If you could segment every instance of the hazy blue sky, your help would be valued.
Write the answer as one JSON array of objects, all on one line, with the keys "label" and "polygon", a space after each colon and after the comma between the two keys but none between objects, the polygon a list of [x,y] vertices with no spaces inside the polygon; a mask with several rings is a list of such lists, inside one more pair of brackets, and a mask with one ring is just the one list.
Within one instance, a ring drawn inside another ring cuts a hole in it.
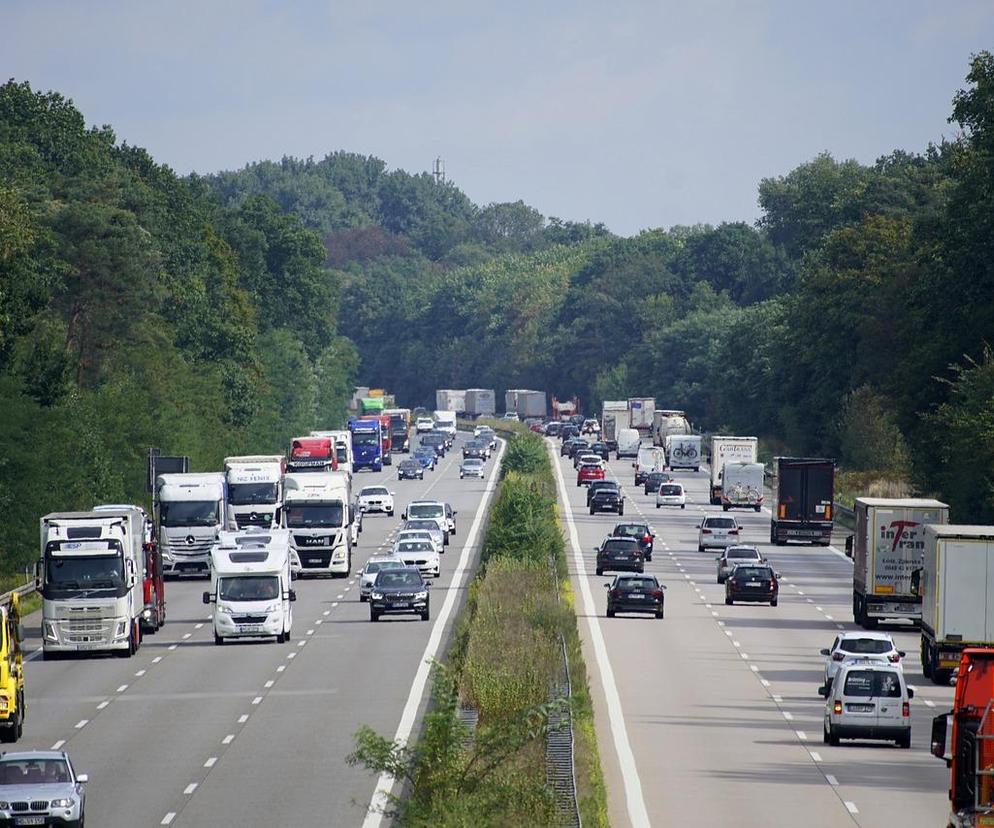
[{"label": "hazy blue sky", "polygon": [[956,130],[946,122],[953,93],[962,86],[970,53],[994,46],[993,0],[897,0],[749,2],[517,2],[374,2],[195,1],[3,0],[0,4],[0,74],[71,96],[91,124],[111,123],[120,139],[143,146],[181,173],[236,168],[252,161],[289,155],[319,157],[337,148],[379,156],[391,167],[427,171],[436,155],[444,157],[449,176],[477,203],[523,199],[547,215],[606,222],[613,231],[629,234],[646,227],[757,218],[756,189],[760,177],[783,174],[823,150],[868,163],[894,148],[917,149]]}]

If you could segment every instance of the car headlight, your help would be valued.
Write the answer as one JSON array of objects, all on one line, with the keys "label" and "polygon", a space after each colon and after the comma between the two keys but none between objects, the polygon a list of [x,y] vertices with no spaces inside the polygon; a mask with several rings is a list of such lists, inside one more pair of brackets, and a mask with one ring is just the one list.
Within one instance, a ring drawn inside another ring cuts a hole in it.
[{"label": "car headlight", "polygon": [[230,615],[232,614],[232,610],[228,607],[223,605],[216,605],[216,610],[219,614]]},{"label": "car headlight", "polygon": [[0,810],[8,810],[9,808],[9,802],[5,801],[0,801]]},{"label": "car headlight", "polygon": [[264,612],[269,613],[275,612],[280,609],[280,605],[278,602],[274,602],[265,608]]},{"label": "car headlight", "polygon": [[428,596],[427,591],[422,591],[415,594],[415,600],[426,600]]},{"label": "car headlight", "polygon": [[67,808],[72,808],[75,804],[75,800],[71,798],[63,798],[59,799],[54,799],[50,801],[50,808],[54,809]]},{"label": "car headlight", "polygon": [[382,600],[383,598],[383,594],[379,592],[372,592],[370,597],[374,600]]},{"label": "car headlight", "polygon": [[0,711],[6,712],[9,708],[9,699],[5,696],[0,696]]}]

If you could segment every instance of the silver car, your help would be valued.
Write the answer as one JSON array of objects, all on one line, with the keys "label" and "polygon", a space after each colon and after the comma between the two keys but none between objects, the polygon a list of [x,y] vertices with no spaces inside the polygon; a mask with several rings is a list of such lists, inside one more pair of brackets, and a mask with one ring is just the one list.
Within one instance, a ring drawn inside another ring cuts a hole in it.
[{"label": "silver car", "polygon": [[716,558],[717,564],[717,583],[722,584],[737,566],[744,563],[753,564],[767,563],[757,547],[733,545],[725,549],[724,553]]},{"label": "silver car", "polygon": [[710,547],[724,548],[738,544],[740,529],[734,517],[715,517],[705,517],[699,527],[699,534],[698,551],[703,552]]},{"label": "silver car", "polygon": [[0,822],[5,825],[63,825],[77,828],[83,824],[86,792],[85,785],[89,778],[84,774],[76,774],[67,754],[63,751],[25,751],[21,752],[8,752],[0,755]]},{"label": "silver car", "polygon": [[404,562],[395,556],[380,555],[369,557],[360,574],[360,602],[367,601],[378,572],[386,569],[401,568],[405,566]]},{"label": "silver car", "polygon": [[431,534],[432,540],[435,543],[436,549],[443,549],[446,544],[447,539],[447,535],[443,527],[441,520],[432,518],[417,518],[407,520],[403,527],[404,530],[413,529],[418,529],[427,531]]},{"label": "silver car", "polygon": [[459,471],[460,480],[466,477],[479,477],[481,480],[485,478],[485,468],[484,461],[479,458],[474,458],[470,457],[462,460],[460,464]]}]

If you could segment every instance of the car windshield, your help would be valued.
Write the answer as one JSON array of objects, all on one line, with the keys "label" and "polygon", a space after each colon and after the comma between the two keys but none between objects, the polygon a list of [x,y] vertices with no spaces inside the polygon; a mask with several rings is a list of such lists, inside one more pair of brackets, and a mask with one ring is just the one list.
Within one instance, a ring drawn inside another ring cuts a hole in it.
[{"label": "car windshield", "polygon": [[658,584],[654,578],[618,578],[616,588],[624,590],[633,590],[638,589],[649,590],[657,588]]},{"label": "car windshield", "polygon": [[403,566],[402,562],[389,560],[390,561],[367,561],[365,568],[365,574],[374,574],[386,569],[398,568]]},{"label": "car windshield", "polygon": [[602,468],[598,464],[592,463],[584,463],[580,465],[580,470],[586,472],[591,472],[598,471]]},{"label": "car windshield", "polygon": [[268,504],[275,504],[277,500],[278,489],[277,484],[273,483],[250,483],[228,484],[229,502],[233,505]]},{"label": "car windshield", "polygon": [[747,549],[730,549],[726,551],[726,557],[730,559],[749,559],[758,560],[760,556],[757,550]]},{"label": "car windshield", "polygon": [[845,682],[844,695],[852,697],[871,698],[875,697],[898,698],[902,695],[900,681],[895,671],[871,670],[852,670],[847,674]]},{"label": "car windshield", "polygon": [[430,541],[422,540],[405,540],[397,542],[397,550],[400,552],[416,552],[429,551],[434,549],[433,545]]},{"label": "car windshield", "polygon": [[682,487],[679,485],[661,485],[659,494],[663,495],[678,496],[682,494]]},{"label": "car windshield", "polygon": [[420,529],[435,532],[441,531],[441,527],[438,521],[433,519],[422,519],[418,520],[409,520],[405,525],[405,529]]},{"label": "car windshield", "polygon": [[373,496],[378,496],[387,495],[388,491],[385,487],[379,486],[375,486],[371,487],[364,487],[360,492],[360,497]]},{"label": "car windshield", "polygon": [[637,544],[619,540],[611,541],[609,540],[605,542],[603,547],[604,551],[613,552],[627,552],[634,553],[638,548]]},{"label": "car windshield", "polygon": [[67,783],[71,780],[67,763],[63,759],[30,757],[21,759],[13,758],[0,760],[0,786],[10,786],[32,784],[50,784]]},{"label": "car windshield", "polygon": [[217,503],[213,501],[172,501],[160,500],[159,506],[161,526],[168,527],[214,526],[219,523],[217,515]]},{"label": "car windshield", "polygon": [[704,526],[708,528],[720,528],[727,529],[734,528],[735,524],[735,520],[731,518],[714,517],[705,519]]},{"label": "car windshield", "polygon": [[279,597],[280,593],[279,577],[273,575],[241,575],[218,578],[218,597],[224,601],[270,601]]},{"label": "car windshield", "polygon": [[467,458],[463,464],[466,467],[483,467],[483,461],[478,458]]},{"label": "car windshield", "polygon": [[620,537],[636,537],[640,538],[649,533],[648,529],[645,525],[633,524],[621,524],[616,526],[613,534]]},{"label": "car windshield", "polygon": [[408,509],[408,515],[413,518],[434,518],[444,516],[444,507],[440,504],[411,504]]},{"label": "car windshield", "polygon": [[770,569],[764,567],[746,566],[740,566],[735,569],[735,578],[739,580],[746,579],[764,579],[769,580],[773,577]]},{"label": "car windshield", "polygon": [[408,570],[398,571],[384,570],[378,573],[375,583],[377,587],[389,588],[420,587],[424,584],[419,574]]},{"label": "car windshield", "polygon": [[284,508],[286,519],[286,527],[291,528],[334,527],[341,527],[344,519],[344,505],[340,502],[333,502],[324,504],[316,504],[301,503],[287,504]]},{"label": "car windshield", "polygon": [[881,654],[888,653],[894,648],[892,642],[885,640],[870,638],[843,638],[839,644],[838,649],[844,652],[854,654]]}]

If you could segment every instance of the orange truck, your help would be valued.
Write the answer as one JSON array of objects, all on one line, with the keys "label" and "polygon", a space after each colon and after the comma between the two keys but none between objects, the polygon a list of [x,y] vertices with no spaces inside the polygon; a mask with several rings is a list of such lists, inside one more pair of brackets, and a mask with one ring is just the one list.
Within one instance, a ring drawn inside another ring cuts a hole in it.
[{"label": "orange truck", "polygon": [[951,771],[949,794],[951,811],[948,822],[949,828],[977,828],[994,825],[994,648],[966,648],[961,655],[952,711],[933,718],[931,745],[932,755],[944,760]]}]

